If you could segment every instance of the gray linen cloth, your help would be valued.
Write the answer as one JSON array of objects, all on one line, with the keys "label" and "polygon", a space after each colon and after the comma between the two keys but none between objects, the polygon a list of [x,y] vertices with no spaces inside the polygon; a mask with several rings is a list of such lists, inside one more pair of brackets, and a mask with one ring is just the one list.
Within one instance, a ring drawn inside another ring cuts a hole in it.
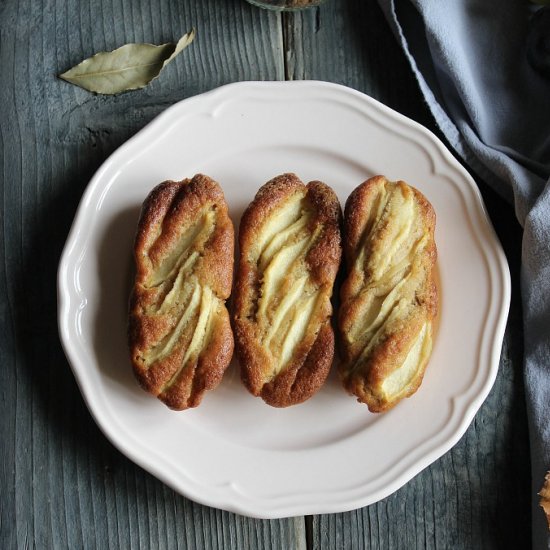
[{"label": "gray linen cloth", "polygon": [[472,169],[499,193],[514,204],[516,215],[523,228],[521,285],[524,321],[524,371],[529,424],[532,468],[533,548],[550,548],[550,536],[536,493],[541,489],[545,473],[550,467],[550,79],[545,79],[528,64],[526,57],[526,40],[529,18],[536,8],[526,0],[506,2],[498,0],[378,0],[412,67],[422,92],[440,128],[453,148]]}]

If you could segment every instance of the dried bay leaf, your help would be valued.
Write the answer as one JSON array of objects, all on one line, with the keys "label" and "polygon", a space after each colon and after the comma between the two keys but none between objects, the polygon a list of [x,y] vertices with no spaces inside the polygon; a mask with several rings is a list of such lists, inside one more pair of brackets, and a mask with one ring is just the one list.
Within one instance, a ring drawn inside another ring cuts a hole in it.
[{"label": "dried bay leaf", "polygon": [[159,75],[162,69],[193,41],[195,34],[195,29],[187,33],[175,44],[171,43],[160,45],[132,43],[109,52],[101,52],[85,60],[59,76],[61,78],[69,82],[92,92],[104,94],[115,94],[144,87]]}]

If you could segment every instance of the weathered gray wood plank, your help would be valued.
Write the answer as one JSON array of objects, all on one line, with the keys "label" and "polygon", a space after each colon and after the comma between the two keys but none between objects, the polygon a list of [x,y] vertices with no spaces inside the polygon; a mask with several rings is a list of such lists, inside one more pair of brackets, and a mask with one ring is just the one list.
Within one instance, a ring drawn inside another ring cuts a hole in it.
[{"label": "weathered gray wood plank", "polygon": [[[519,288],[519,252],[521,248],[521,230],[513,221],[513,210],[478,181],[510,262],[513,278],[513,298],[500,365],[500,371],[494,388],[469,429],[457,446],[395,494],[375,505],[349,513],[308,518],[312,549],[386,548],[528,548],[530,544],[530,494],[528,441],[522,377],[522,330]],[[330,80],[351,86],[370,95],[438,132],[422,100],[411,72],[375,1],[352,0],[344,6],[330,0],[319,9],[284,16],[285,35],[288,39],[285,51],[286,73],[289,78]]]},{"label": "weathered gray wood plank", "polygon": [[285,48],[286,77],[292,80],[314,79],[340,83],[364,92],[407,116],[411,116],[423,124],[432,124],[432,118],[422,99],[409,67],[388,26],[376,1],[352,0],[341,2],[337,0],[329,0],[320,7],[296,13],[286,13],[282,19],[286,41]]},{"label": "weathered gray wood plank", "polygon": [[[125,0],[75,2],[46,0],[40,4],[28,0],[3,2],[1,8],[0,61],[4,85],[0,88],[2,165],[2,223],[0,288],[6,299],[0,300],[0,326],[2,374],[0,490],[0,548],[218,548],[301,547],[305,541],[303,519],[271,521],[254,520],[202,506],[183,498],[126,459],[107,442],[90,417],[58,342],[56,319],[56,273],[59,257],[78,202],[87,183],[106,156],[168,105],[195,94],[238,79],[279,79],[284,76],[280,17],[232,0],[140,2]],[[144,90],[114,97],[97,97],[58,80],[55,75],[99,50],[112,49],[130,41],[162,42],[176,39],[194,25],[197,29],[197,41],[168,67],[160,79]]]}]

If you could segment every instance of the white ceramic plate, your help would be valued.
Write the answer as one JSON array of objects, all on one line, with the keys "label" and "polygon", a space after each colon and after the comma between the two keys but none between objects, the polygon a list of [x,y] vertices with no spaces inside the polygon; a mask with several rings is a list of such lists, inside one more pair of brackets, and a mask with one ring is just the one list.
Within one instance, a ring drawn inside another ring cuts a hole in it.
[{"label": "white ceramic plate", "polygon": [[[371,504],[392,493],[453,446],[463,434],[494,383],[510,297],[509,274],[505,258],[484,209],[479,192],[468,174],[429,131],[359,92],[334,84],[317,82],[236,83],[181,102],[166,111],[112,155],[92,179],[82,199],[61,260],[58,279],[59,327],[62,343],[88,407],[106,436],[127,456],[179,492],[198,502],[255,517],[268,518],[344,511]],[[131,371],[126,344],[126,308],[132,273],[131,250],[140,204],[157,182],[205,173],[222,183],[235,225],[259,186],[272,177],[286,171],[296,172],[304,181],[319,179],[333,186],[343,204],[353,188],[370,176],[381,173],[392,179],[404,179],[421,190],[436,208],[441,302],[438,332],[431,361],[419,392],[385,414],[375,415],[346,394],[333,374],[319,393],[303,404],[279,411],[248,394],[241,384],[236,365],[230,366],[219,388],[207,395],[198,409],[175,413],[139,388]]]}]

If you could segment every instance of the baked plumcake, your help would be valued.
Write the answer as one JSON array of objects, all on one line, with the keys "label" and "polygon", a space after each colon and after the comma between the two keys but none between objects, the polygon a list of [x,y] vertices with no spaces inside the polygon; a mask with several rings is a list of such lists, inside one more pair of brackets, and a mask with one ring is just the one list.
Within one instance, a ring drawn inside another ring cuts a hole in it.
[{"label": "baked plumcake", "polygon": [[328,374],[334,357],[334,333],[331,324],[332,307],[330,299],[341,258],[340,220],[341,211],[338,199],[330,187],[317,180],[304,185],[296,175],[288,173],[274,178],[263,186],[245,212],[240,222],[238,271],[234,292],[234,325],[237,354],[240,362],[242,380],[250,392],[274,407],[284,407],[300,403],[312,396],[322,385]]},{"label": "baked plumcake", "polygon": [[200,174],[182,181],[167,181],[154,188],[143,204],[134,247],[136,274],[130,301],[129,322],[129,344],[134,373],[143,388],[157,397],[172,409],[182,410],[199,405],[205,392],[217,386],[231,360],[234,344],[229,315],[225,303],[231,292],[234,254],[234,232],[223,193],[218,183],[206,176]]},{"label": "baked plumcake", "polygon": [[433,323],[437,312],[438,295],[435,280],[436,245],[434,239],[436,216],[430,203],[419,191],[402,181],[393,182],[380,175],[366,181],[353,191],[345,206],[343,238],[347,275],[341,289],[341,304],[339,310],[339,330],[342,358],[339,370],[344,386],[373,412],[381,412],[390,409],[403,398],[412,395],[420,386],[431,351]]}]

